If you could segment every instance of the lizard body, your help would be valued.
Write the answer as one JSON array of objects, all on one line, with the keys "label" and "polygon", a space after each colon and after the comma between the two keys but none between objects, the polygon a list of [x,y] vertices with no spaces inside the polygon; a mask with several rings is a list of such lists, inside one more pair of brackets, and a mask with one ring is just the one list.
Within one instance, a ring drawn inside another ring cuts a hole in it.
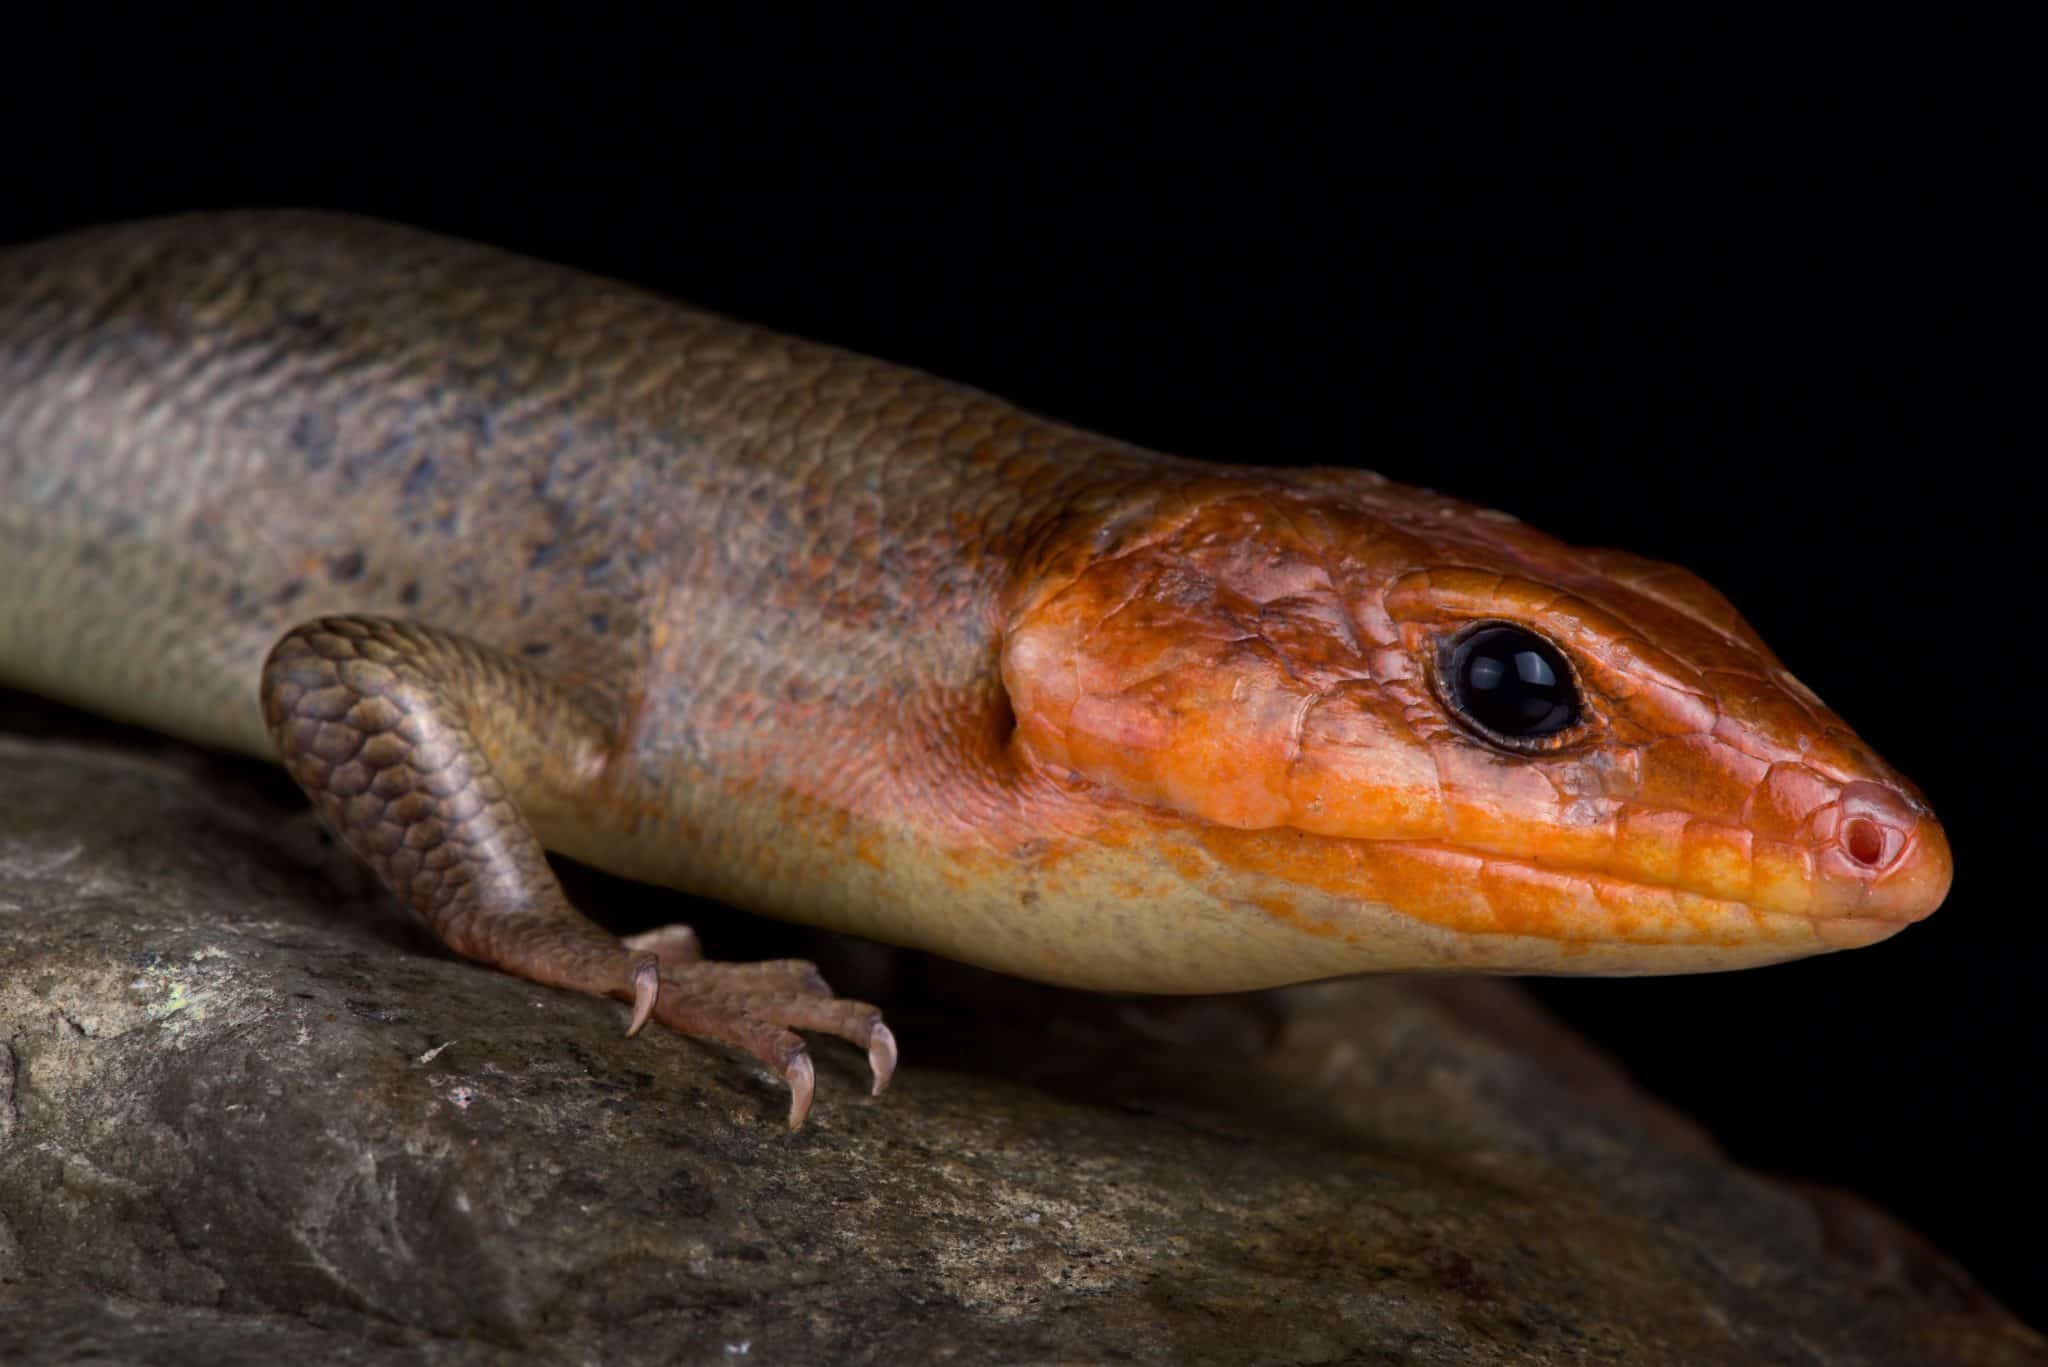
[{"label": "lizard body", "polygon": [[[282,760],[345,840],[456,949],[535,979],[633,1001],[636,1016],[752,1051],[790,1078],[800,1121],[811,1075],[793,1028],[827,1030],[865,1046],[885,1082],[894,1048],[874,1009],[832,997],[806,965],[708,965],[681,931],[622,946],[567,905],[540,852],[552,848],[615,872],[1049,981],[1125,991],[1214,992],[1374,970],[1641,973],[1742,967],[1877,940],[1938,906],[1950,879],[1946,840],[1923,799],[1788,674],[1718,593],[1673,566],[1568,546],[1501,515],[1352,470],[1219,467],[1156,454],[1029,415],[981,392],[690,309],[619,284],[394,226],[320,214],[199,215],[95,230],[0,252],[0,680],[203,743]],[[1544,674],[1568,721],[1543,734],[1504,734],[1466,704],[1503,662]]]}]

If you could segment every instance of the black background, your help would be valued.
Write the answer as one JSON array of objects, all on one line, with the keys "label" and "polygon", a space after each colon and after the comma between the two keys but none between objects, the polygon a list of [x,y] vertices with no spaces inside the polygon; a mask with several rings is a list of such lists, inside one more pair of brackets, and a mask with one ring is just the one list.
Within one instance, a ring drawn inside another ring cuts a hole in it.
[{"label": "black background", "polygon": [[2037,385],[2041,350],[2016,193],[2035,174],[2005,104],[2007,35],[1959,30],[1839,34],[1508,31],[1476,20],[1427,34],[1376,26],[1244,32],[1133,24],[1048,29],[1017,15],[980,29],[786,16],[762,28],[601,26],[585,15],[518,31],[481,14],[471,23],[206,28],[106,18],[70,31],[8,31],[0,241],[174,209],[291,203],[379,213],[622,276],[724,311],[971,382],[1054,416],[1182,454],[1234,461],[1359,464],[1508,510],[1571,540],[1616,545],[1685,563],[1727,591],[1796,672],[1926,791],[1949,827],[1960,871],[1949,903],[1933,920],[1875,948],[1737,976],[1539,984],[1550,1005],[1615,1050],[1647,1086],[1700,1119],[1744,1162],[1859,1189],[1928,1234],[2026,1318],[2048,1321],[2048,1258],[2039,1239],[2042,897],[2039,427],[2016,416]]}]

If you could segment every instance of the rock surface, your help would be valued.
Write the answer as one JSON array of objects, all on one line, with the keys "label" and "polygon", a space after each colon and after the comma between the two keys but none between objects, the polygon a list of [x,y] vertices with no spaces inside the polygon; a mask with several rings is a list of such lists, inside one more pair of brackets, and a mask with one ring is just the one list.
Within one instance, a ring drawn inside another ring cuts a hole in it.
[{"label": "rock surface", "polygon": [[1056,992],[721,914],[590,875],[577,877],[579,901],[624,928],[689,914],[716,953],[803,953],[822,959],[840,989],[882,998],[904,1043],[905,1067],[888,1096],[871,1100],[853,1052],[819,1044],[819,1102],[802,1133],[785,1132],[780,1084],[745,1063],[671,1037],[620,1038],[623,1007],[537,988],[446,956],[364,883],[269,771],[144,740],[52,740],[71,715],[0,697],[0,893],[0,1362],[469,1362],[1990,1364],[2048,1362],[2042,1340],[1978,1294],[1960,1271],[1855,1197],[1800,1189],[1742,1170],[1503,982],[1368,980],[1230,1000],[1138,1003]]}]

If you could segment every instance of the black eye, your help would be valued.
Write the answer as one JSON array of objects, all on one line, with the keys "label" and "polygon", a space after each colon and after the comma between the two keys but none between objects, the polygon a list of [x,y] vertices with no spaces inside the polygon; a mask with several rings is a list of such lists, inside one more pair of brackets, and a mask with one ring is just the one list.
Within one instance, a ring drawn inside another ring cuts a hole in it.
[{"label": "black eye", "polygon": [[1518,750],[1570,728],[1580,716],[1579,696],[1569,668],[1555,646],[1521,627],[1500,624],[1482,626],[1458,636],[1448,646],[1439,671],[1447,698],[1454,711],[1487,739]]}]

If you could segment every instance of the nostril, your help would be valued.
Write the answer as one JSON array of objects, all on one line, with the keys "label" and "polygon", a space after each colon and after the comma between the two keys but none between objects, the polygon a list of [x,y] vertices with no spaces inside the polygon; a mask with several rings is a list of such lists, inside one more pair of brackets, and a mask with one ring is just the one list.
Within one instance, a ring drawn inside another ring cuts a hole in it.
[{"label": "nostril", "polygon": [[1838,808],[1840,824],[1834,829],[1832,842],[1847,871],[1891,877],[1913,845],[1914,835],[1923,822],[1902,794],[1887,786],[1861,780],[1844,786],[1840,795]]},{"label": "nostril", "polygon": [[1877,822],[1863,817],[1856,817],[1847,822],[1843,836],[1843,847],[1852,860],[1868,868],[1877,868],[1883,861],[1886,843],[1884,830]]},{"label": "nostril", "polygon": [[1947,894],[1952,868],[1946,835],[1925,806],[1901,787],[1864,780],[1844,784],[1836,801],[1820,810],[1814,833],[1817,842],[1815,871],[1834,891],[1836,908],[1849,917],[1903,922],[1921,918],[1936,908]]}]

